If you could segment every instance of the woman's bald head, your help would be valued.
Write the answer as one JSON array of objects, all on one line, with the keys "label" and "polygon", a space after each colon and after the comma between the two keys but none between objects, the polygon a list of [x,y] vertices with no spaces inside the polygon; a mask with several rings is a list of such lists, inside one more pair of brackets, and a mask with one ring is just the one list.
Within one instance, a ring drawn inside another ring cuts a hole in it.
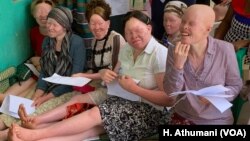
[{"label": "woman's bald head", "polygon": [[199,19],[201,19],[199,20],[207,26],[207,27],[212,28],[213,25],[215,21],[215,13],[213,9],[209,6],[200,4],[194,4],[187,8],[186,12],[185,10],[185,15],[190,16],[194,16]]}]

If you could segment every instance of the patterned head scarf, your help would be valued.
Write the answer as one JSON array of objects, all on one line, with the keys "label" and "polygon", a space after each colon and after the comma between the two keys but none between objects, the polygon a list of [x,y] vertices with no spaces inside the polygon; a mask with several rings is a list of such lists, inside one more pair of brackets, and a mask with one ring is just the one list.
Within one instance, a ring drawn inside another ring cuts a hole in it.
[{"label": "patterned head scarf", "polygon": [[71,30],[71,25],[73,21],[73,17],[71,12],[68,8],[64,7],[58,7],[60,6],[53,8],[48,15],[48,18],[51,18],[57,21],[58,23],[69,31]]},{"label": "patterned head scarf", "polygon": [[71,25],[73,21],[73,17],[71,11],[68,9],[64,7],[56,7],[52,9],[48,15],[48,18],[51,18],[57,21],[60,25],[66,29],[66,33],[62,41],[61,45],[61,49],[60,53],[57,53],[55,48],[56,46],[56,42],[57,42],[55,38],[49,38],[49,41],[42,53],[41,62],[42,69],[43,71],[47,77],[52,75],[55,73],[65,76],[70,75],[66,72],[71,72],[72,66],[72,59],[69,55],[70,43],[70,38],[72,34],[72,32]]},{"label": "patterned head scarf", "polygon": [[184,3],[180,1],[170,1],[165,5],[164,10],[164,12],[173,12],[177,13],[181,18],[184,13],[184,10],[187,9],[187,5]]}]

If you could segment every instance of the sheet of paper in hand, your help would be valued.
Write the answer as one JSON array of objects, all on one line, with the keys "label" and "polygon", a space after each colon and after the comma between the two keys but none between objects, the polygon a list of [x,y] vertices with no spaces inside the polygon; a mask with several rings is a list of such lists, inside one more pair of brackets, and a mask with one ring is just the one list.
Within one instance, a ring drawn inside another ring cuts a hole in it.
[{"label": "sheet of paper in hand", "polygon": [[1,106],[0,111],[1,112],[8,115],[12,116],[16,118],[19,118],[18,113],[18,109],[20,104],[23,104],[26,110],[27,114],[31,114],[35,111],[35,107],[33,107],[31,106],[33,102],[32,100],[25,98],[12,95],[8,95],[4,100]]},{"label": "sheet of paper in hand", "polygon": [[79,86],[80,87],[85,85],[91,81],[91,79],[83,77],[69,77],[61,76],[55,73],[55,75],[54,73],[51,77],[43,78],[43,80],[53,83],[67,85],[75,86]]},{"label": "sheet of paper in hand", "polygon": [[232,106],[232,105],[226,98],[232,97],[234,95],[229,95],[224,92],[231,90],[221,85],[214,85],[216,86],[212,86],[201,89],[196,91],[197,90],[191,90],[176,92],[171,93],[169,96],[176,96],[180,94],[193,94],[199,96],[201,96],[205,98],[209,101],[222,113],[226,110]]},{"label": "sheet of paper in hand", "polygon": [[[133,101],[139,101],[141,100],[141,96],[140,98],[139,96],[129,92],[121,87],[119,84],[118,80],[116,79],[117,80],[113,80],[111,83],[107,84],[107,88],[108,90],[107,94],[110,95],[118,96],[119,97]],[[140,80],[134,80],[138,85],[139,81]]]}]

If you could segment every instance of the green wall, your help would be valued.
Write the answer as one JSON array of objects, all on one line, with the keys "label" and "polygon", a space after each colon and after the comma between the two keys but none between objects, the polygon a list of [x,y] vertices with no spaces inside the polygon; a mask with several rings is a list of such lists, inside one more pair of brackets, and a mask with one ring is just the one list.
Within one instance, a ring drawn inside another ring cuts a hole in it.
[{"label": "green wall", "polygon": [[21,63],[23,62],[31,56],[32,52],[30,47],[29,34],[29,30],[32,26],[34,23],[34,21],[30,13],[30,6],[31,0],[0,0],[0,55],[0,72],[7,68],[11,66],[16,66]]}]

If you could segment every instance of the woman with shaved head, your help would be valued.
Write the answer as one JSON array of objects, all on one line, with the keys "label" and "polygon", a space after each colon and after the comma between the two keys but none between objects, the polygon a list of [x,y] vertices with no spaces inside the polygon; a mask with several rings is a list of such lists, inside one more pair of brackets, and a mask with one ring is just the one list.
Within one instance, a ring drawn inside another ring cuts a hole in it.
[{"label": "woman with shaved head", "polygon": [[[209,86],[220,85],[224,86],[230,90],[224,93],[227,95],[231,95],[233,97],[225,98],[229,101],[233,101],[238,94],[242,86],[242,81],[240,77],[233,45],[224,41],[215,39],[210,36],[209,35],[215,19],[215,14],[212,8],[208,6],[195,4],[191,6],[185,11],[180,28],[181,40],[176,46],[170,46],[168,54],[164,84],[164,89],[167,94],[178,91],[193,90],[198,90]],[[186,94],[182,97],[177,97],[178,102],[174,108],[174,113],[172,116],[172,124],[233,124],[234,119],[230,108],[222,113],[209,101],[202,97],[190,94]]]}]

